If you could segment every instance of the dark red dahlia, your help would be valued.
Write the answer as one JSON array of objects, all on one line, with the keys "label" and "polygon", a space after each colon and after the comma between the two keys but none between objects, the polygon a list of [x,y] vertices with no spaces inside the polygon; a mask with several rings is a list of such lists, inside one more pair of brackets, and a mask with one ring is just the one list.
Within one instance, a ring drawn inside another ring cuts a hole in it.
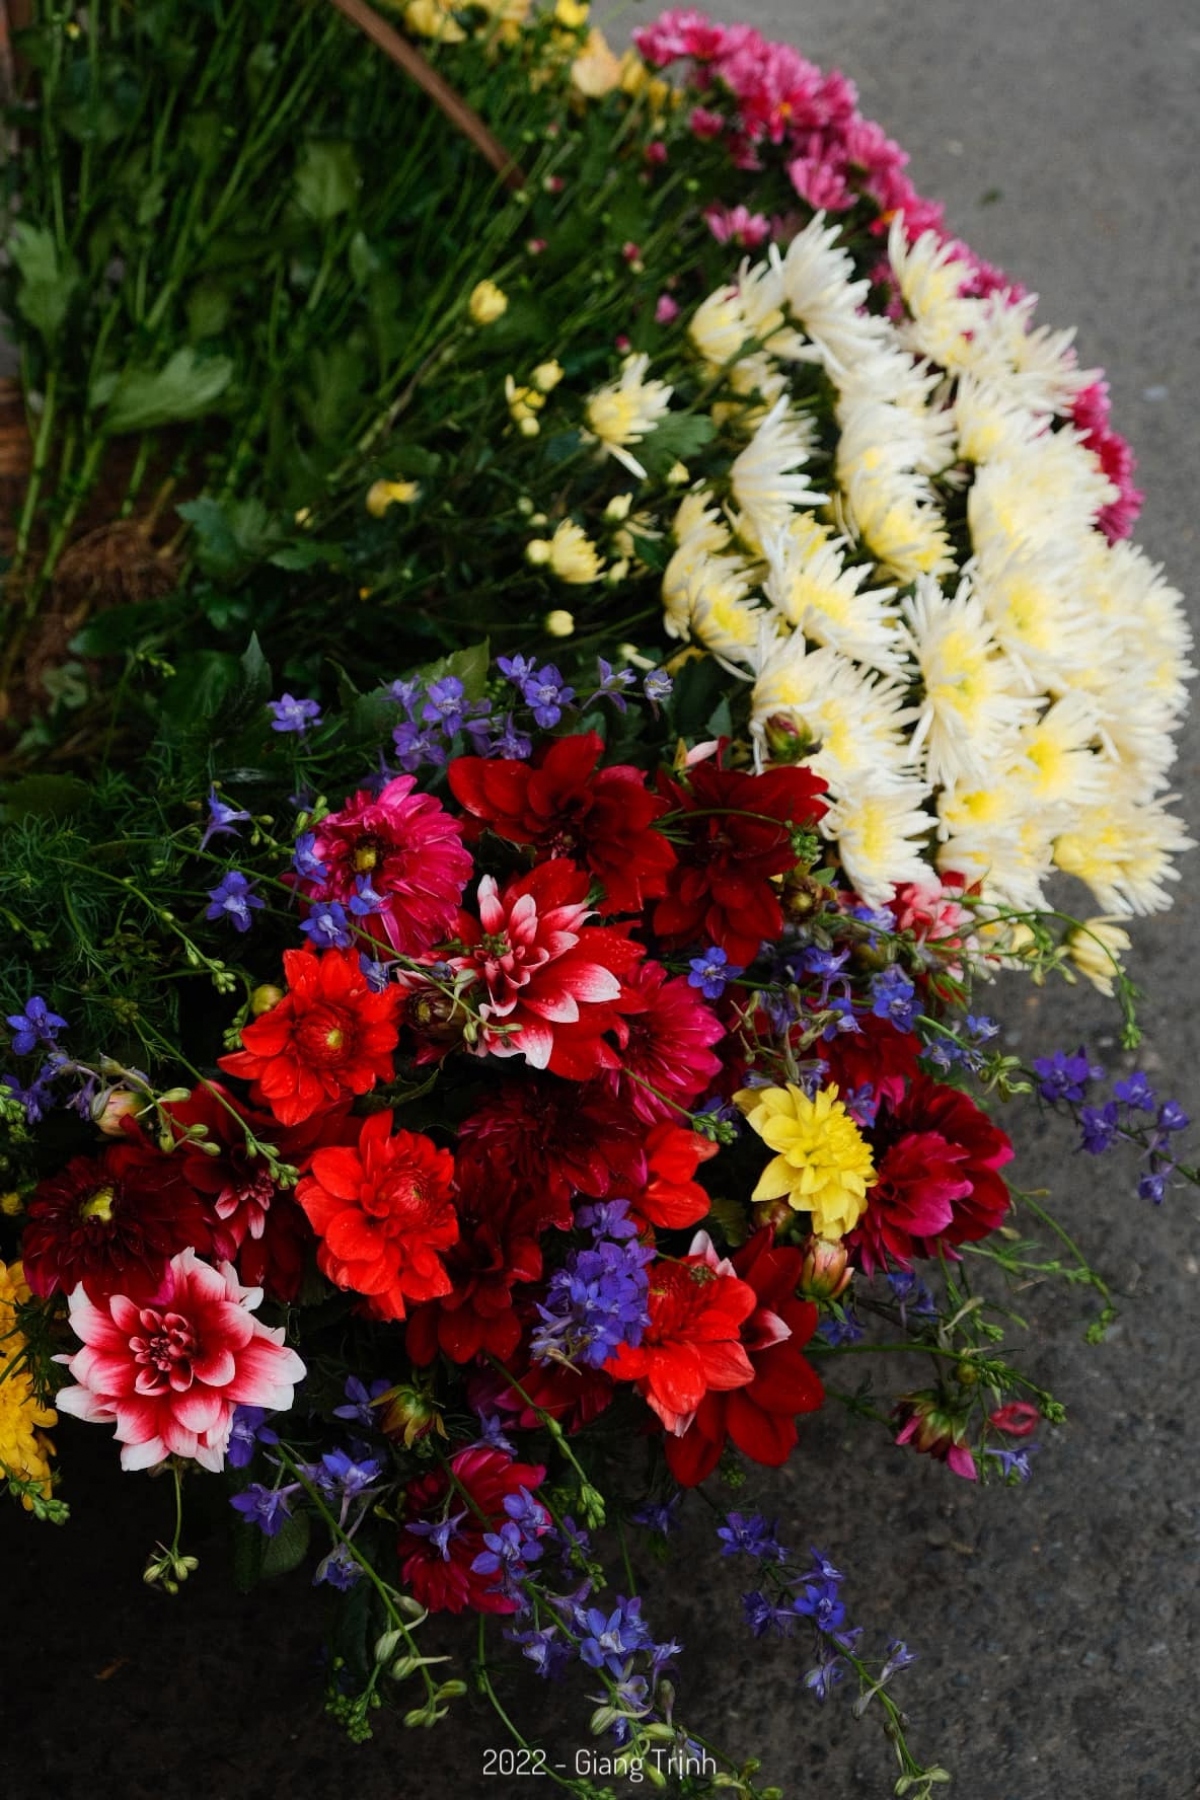
[{"label": "dark red dahlia", "polygon": [[25,1275],[31,1291],[43,1299],[60,1290],[69,1295],[80,1282],[92,1303],[101,1304],[115,1293],[141,1303],[153,1298],[165,1280],[171,1259],[186,1248],[226,1258],[234,1248],[233,1240],[218,1220],[211,1218],[200,1196],[184,1181],[181,1161],[137,1140],[111,1146],[99,1157],[75,1157],[55,1175],[42,1181],[29,1204],[22,1246]]},{"label": "dark red dahlia", "polygon": [[285,950],[283,959],[288,991],[268,1012],[250,1022],[242,1031],[243,1050],[219,1059],[222,1070],[253,1082],[252,1096],[285,1125],[294,1125],[391,1077],[398,1034],[396,1018],[402,996],[394,986],[377,993],[368,985],[355,950],[330,949],[319,955],[309,950]]},{"label": "dark red dahlia", "polygon": [[500,1159],[477,1144],[457,1158],[459,1237],[444,1258],[451,1291],[410,1310],[405,1339],[408,1354],[417,1365],[429,1365],[440,1351],[456,1362],[466,1363],[482,1352],[504,1359],[511,1355],[522,1337],[512,1292],[514,1284],[538,1280],[543,1270],[539,1240],[542,1200],[522,1195]]},{"label": "dark red dahlia", "polygon": [[729,961],[744,968],[754,961],[764,940],[778,938],[783,916],[772,878],[789,872],[796,864],[792,832],[811,828],[825,812],[823,780],[802,767],[773,768],[759,775],[720,768],[714,760],[696,764],[682,781],[660,772],[658,788],[670,809],[678,861],[668,880],[667,896],[654,908],[653,929],[668,949],[710,944],[723,948]]},{"label": "dark red dahlia", "polygon": [[966,1094],[919,1074],[900,1104],[881,1108],[871,1135],[879,1178],[868,1194],[868,1209],[848,1240],[855,1259],[867,1272],[889,1263],[907,1269],[915,1256],[937,1256],[940,1250],[985,1237],[1002,1223],[1010,1205],[1008,1187],[998,1171],[1013,1158],[1011,1141]]},{"label": "dark red dahlia", "polygon": [[507,1520],[503,1502],[523,1489],[532,1495],[544,1479],[545,1467],[518,1462],[500,1450],[474,1446],[459,1452],[450,1460],[449,1472],[439,1469],[411,1480],[405,1493],[405,1517],[398,1543],[402,1577],[417,1601],[431,1611],[461,1612],[468,1608],[478,1612],[504,1614],[515,1612],[517,1603],[497,1590],[493,1577],[474,1571],[473,1562],[485,1551],[484,1533],[496,1531]]},{"label": "dark red dahlia", "polygon": [[898,1105],[918,1072],[917,1063],[922,1047],[914,1034],[901,1032],[892,1021],[867,1014],[858,1014],[858,1031],[840,1033],[831,1040],[818,1042],[815,1049],[828,1067],[828,1079],[836,1083],[843,1096],[870,1087],[877,1099]]},{"label": "dark red dahlia", "polygon": [[[541,1360],[530,1357],[524,1343],[505,1363],[512,1383],[492,1369],[482,1370],[469,1384],[470,1403],[477,1410],[505,1413],[514,1429],[535,1430],[543,1413],[557,1420],[570,1434],[578,1431],[604,1412],[612,1401],[615,1386],[612,1377],[599,1368]],[[539,1317],[532,1305],[521,1308],[525,1328],[537,1323]]]},{"label": "dark red dahlia", "polygon": [[647,1170],[642,1146],[646,1128],[597,1083],[580,1084],[532,1074],[523,1081],[503,1083],[459,1128],[460,1153],[484,1146],[510,1174],[513,1182],[532,1198],[541,1198],[544,1223],[569,1228],[572,1218],[570,1200],[576,1191],[597,1199],[643,1183]]},{"label": "dark red dahlia", "polygon": [[820,1409],[825,1395],[821,1381],[800,1351],[816,1331],[818,1307],[795,1296],[804,1256],[800,1248],[774,1246],[770,1230],[761,1230],[735,1253],[731,1263],[739,1278],[754,1290],[758,1305],[741,1327],[741,1337],[754,1373],[750,1382],[729,1391],[708,1392],[700,1403],[692,1423],[683,1436],[665,1436],[665,1454],[672,1473],[683,1486],[696,1486],[715,1469],[727,1439],[753,1461],[772,1467],[783,1465],[797,1441],[796,1416]]},{"label": "dark red dahlia", "polygon": [[598,734],[588,733],[559,739],[540,749],[532,761],[459,757],[448,768],[449,785],[459,802],[481,823],[512,843],[534,846],[539,860],[564,857],[587,867],[605,891],[600,913],[634,912],[665,893],[667,875],[676,860],[671,844],[654,827],[667,803],[647,789],[642,771],[627,765],[596,768],[604,747]]},{"label": "dark red dahlia", "polygon": [[252,1153],[247,1140],[247,1128],[257,1141],[272,1146],[281,1161],[304,1170],[314,1150],[322,1145],[354,1140],[358,1122],[349,1119],[348,1101],[295,1127],[283,1127],[269,1115],[243,1106],[218,1083],[197,1086],[188,1100],[167,1105],[165,1110],[180,1129],[204,1125],[205,1137],[182,1142],[176,1152],[185,1181],[201,1195],[209,1212],[233,1238],[233,1260],[243,1283],[262,1287],[271,1300],[293,1301],[300,1292],[306,1253],[314,1241],[312,1230],[292,1191],[277,1185],[264,1158]]},{"label": "dark red dahlia", "polygon": [[678,1122],[679,1110],[704,1093],[722,1067],[711,1047],[724,1037],[724,1026],[683,976],[671,979],[657,962],[646,962],[629,978],[624,1016],[618,1023],[619,1063],[603,1078],[613,1093],[642,1120],[650,1124],[666,1118]]}]

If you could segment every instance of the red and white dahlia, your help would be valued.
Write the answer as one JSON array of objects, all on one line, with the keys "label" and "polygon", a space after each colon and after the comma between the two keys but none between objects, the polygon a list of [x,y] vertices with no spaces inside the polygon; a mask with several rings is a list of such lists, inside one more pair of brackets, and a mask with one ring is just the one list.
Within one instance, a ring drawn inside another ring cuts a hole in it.
[{"label": "red and white dahlia", "polygon": [[616,1027],[627,1002],[623,982],[644,952],[619,930],[590,925],[589,876],[564,859],[553,859],[500,889],[494,877],[484,877],[478,889],[479,920],[463,914],[459,929],[465,953],[455,964],[478,978],[469,995],[486,994],[475,1003],[484,1024],[477,1051],[503,1057],[524,1056],[530,1065],[580,1081],[617,1064],[616,1053],[603,1036]]},{"label": "red and white dahlia", "polygon": [[85,1346],[73,1355],[60,1357],[77,1383],[58,1392],[57,1409],[90,1422],[115,1423],[123,1469],[149,1468],[173,1454],[193,1459],[212,1472],[221,1471],[236,1406],[245,1404],[283,1412],[292,1406],[295,1385],[307,1371],[298,1355],[283,1345],[284,1328],[268,1329],[251,1315],[262,1299],[262,1290],[242,1287],[229,1263],[214,1269],[188,1249],[171,1259],[163,1286],[153,1302],[140,1304],[123,1294],[113,1294],[98,1307],[89,1300],[81,1283],[70,1295],[70,1324]]}]

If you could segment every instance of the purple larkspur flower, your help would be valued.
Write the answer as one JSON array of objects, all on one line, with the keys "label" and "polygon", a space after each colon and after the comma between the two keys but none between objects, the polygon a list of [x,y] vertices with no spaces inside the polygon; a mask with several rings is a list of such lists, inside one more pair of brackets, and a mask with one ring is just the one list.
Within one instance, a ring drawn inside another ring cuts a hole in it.
[{"label": "purple larkspur flower", "polygon": [[253,891],[249,879],[239,871],[231,869],[208,895],[210,902],[204,915],[209,921],[227,920],[241,933],[247,932],[252,924],[252,909],[262,909],[266,902]]}]

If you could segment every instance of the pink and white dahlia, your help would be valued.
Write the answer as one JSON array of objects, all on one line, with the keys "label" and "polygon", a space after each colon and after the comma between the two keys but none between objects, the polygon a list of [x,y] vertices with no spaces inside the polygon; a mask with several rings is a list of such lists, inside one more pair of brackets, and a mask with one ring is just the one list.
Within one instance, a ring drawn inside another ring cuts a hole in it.
[{"label": "pink and white dahlia", "polygon": [[416,777],[404,774],[388,782],[377,795],[362,789],[338,812],[325,817],[315,828],[311,855],[326,869],[323,877],[301,881],[300,891],[314,901],[338,901],[354,915],[359,926],[404,955],[418,955],[448,935],[474,863],[462,840],[463,825],[430,796],[416,791]]},{"label": "pink and white dahlia", "polygon": [[80,1283],[69,1296],[70,1324],[85,1346],[71,1357],[61,1357],[78,1385],[65,1387],[56,1398],[58,1410],[91,1422],[115,1424],[123,1469],[134,1470],[153,1466],[172,1454],[193,1458],[211,1472],[222,1470],[235,1409],[241,1403],[283,1412],[292,1406],[295,1384],[307,1372],[297,1353],[283,1346],[284,1328],[268,1329],[250,1315],[262,1300],[262,1289],[242,1287],[228,1262],[215,1269],[187,1249],[171,1259],[162,1286],[151,1302],[140,1304],[119,1293],[93,1305]]},{"label": "pink and white dahlia", "polygon": [[593,926],[587,899],[591,877],[566,859],[552,859],[501,890],[493,877],[484,877],[478,889],[479,921],[463,916],[459,931],[466,953],[457,966],[474,973],[485,994],[475,1002],[483,1024],[478,1050],[505,1058],[523,1054],[531,1066],[583,1081],[618,1062],[612,1046],[604,1042],[604,1034],[616,1028],[629,998],[624,983],[643,952],[618,929]]}]

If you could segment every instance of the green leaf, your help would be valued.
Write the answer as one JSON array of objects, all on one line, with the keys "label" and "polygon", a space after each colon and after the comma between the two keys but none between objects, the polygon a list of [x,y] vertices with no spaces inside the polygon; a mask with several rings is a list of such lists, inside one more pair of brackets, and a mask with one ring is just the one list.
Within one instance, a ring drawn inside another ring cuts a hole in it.
[{"label": "green leaf", "polygon": [[51,231],[19,221],[10,232],[8,247],[10,256],[23,278],[16,297],[17,310],[49,346],[56,338],[67,316],[79,279],[78,266],[70,256],[61,257]]},{"label": "green leaf", "polygon": [[715,434],[715,426],[708,416],[679,414],[666,416],[633,452],[652,475],[665,475],[676,461],[687,462],[709,443]]},{"label": "green leaf", "polygon": [[490,642],[486,639],[480,643],[455,652],[421,668],[418,672],[419,677],[425,684],[449,676],[455,676],[462,682],[464,696],[468,701],[482,698],[485,692],[490,661]]},{"label": "green leaf", "polygon": [[148,642],[159,634],[167,623],[173,603],[170,599],[154,599],[143,602],[111,608],[92,619],[70,640],[69,648],[76,656],[99,657],[123,654]]},{"label": "green leaf", "polygon": [[195,342],[220,334],[227,324],[231,309],[231,296],[220,283],[210,279],[200,281],[190,294],[187,304],[187,330],[189,341]]},{"label": "green leaf", "polygon": [[352,207],[358,193],[361,177],[352,147],[345,142],[319,141],[305,144],[296,172],[296,194],[302,210],[319,223],[326,223]]},{"label": "green leaf", "polygon": [[243,572],[248,566],[267,557],[277,542],[279,534],[277,525],[262,502],[254,497],[223,503],[208,495],[203,495],[194,501],[182,503],[177,509],[179,515],[192,525],[196,535],[196,561],[203,572],[217,579],[227,579]]},{"label": "green leaf", "polygon": [[232,360],[224,356],[203,357],[190,346],[179,349],[159,371],[129,370],[114,381],[111,375],[94,384],[88,402],[90,409],[107,404],[102,427],[109,435],[150,430],[163,425],[195,419],[210,411],[230,384],[234,367]]}]

